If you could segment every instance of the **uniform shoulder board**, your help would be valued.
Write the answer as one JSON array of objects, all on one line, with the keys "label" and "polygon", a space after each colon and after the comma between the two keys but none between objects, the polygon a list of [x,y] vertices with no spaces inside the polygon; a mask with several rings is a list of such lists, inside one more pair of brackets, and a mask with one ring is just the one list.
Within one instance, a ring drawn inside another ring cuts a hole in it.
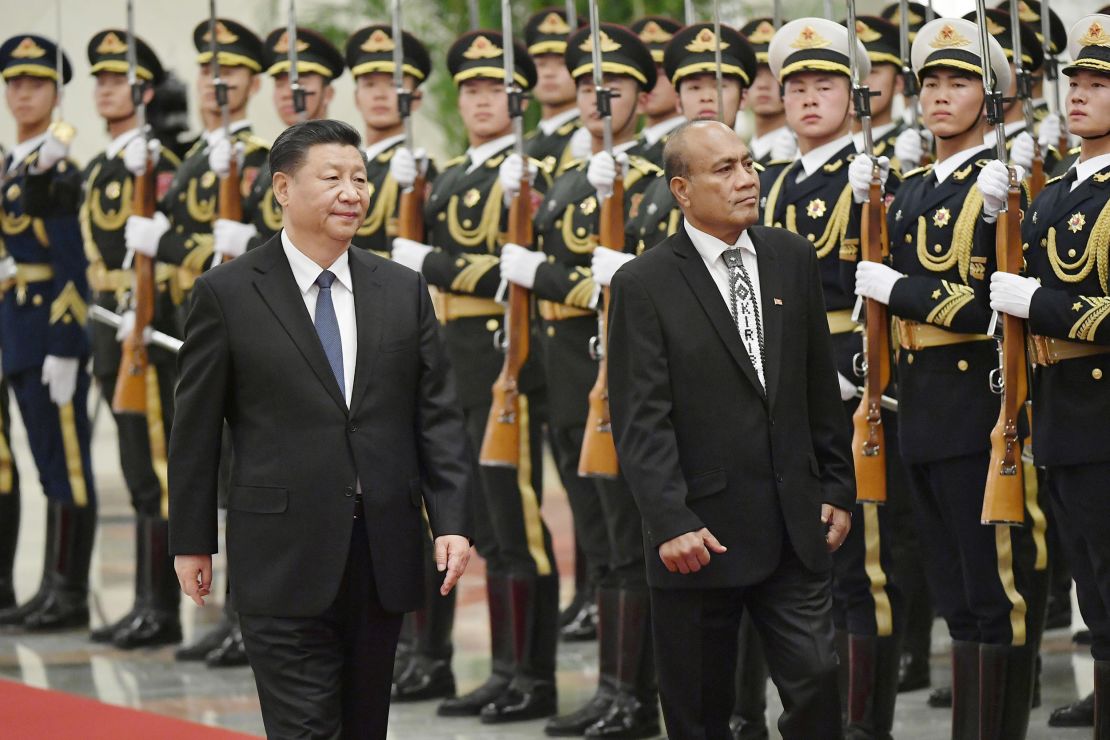
[{"label": "uniform shoulder board", "polygon": [[453,158],[447,161],[444,166],[444,170],[461,164],[465,162],[468,158],[465,154]]},{"label": "uniform shoulder board", "polygon": [[539,169],[549,175],[553,174],[557,165],[557,159],[553,156],[550,155],[541,160],[533,157],[529,157],[530,163],[535,165]]},{"label": "uniform shoulder board", "polygon": [[764,166],[758,162],[753,161],[753,169],[757,172],[762,172],[766,170]]},{"label": "uniform shoulder board", "polygon": [[789,165],[793,163],[794,159],[779,159],[777,160],[773,160],[767,163],[766,168]]},{"label": "uniform shoulder board", "polygon": [[587,164],[588,160],[583,158],[573,158],[565,162],[562,166],[561,172],[566,172],[575,169],[581,168]]},{"label": "uniform shoulder board", "polygon": [[247,133],[242,139],[247,147],[245,153],[249,154],[260,149],[269,149],[269,142],[254,133]]},{"label": "uniform shoulder board", "polygon": [[932,171],[933,165],[930,164],[913,169],[905,173],[902,177],[903,180],[907,180],[912,177],[926,174]]},{"label": "uniform shoulder board", "polygon": [[181,162],[180,158],[170,149],[166,146],[162,146],[160,156],[172,164],[176,168],[180,166]]},{"label": "uniform shoulder board", "polygon": [[629,159],[629,163],[631,167],[639,171],[643,175],[653,175],[663,171],[662,169],[650,161],[637,155],[632,155]]},{"label": "uniform shoulder board", "polygon": [[1077,155],[1081,153],[1081,146],[1076,146],[1072,148],[1068,151],[1069,156],[1070,155]]},{"label": "uniform shoulder board", "polygon": [[565,136],[573,132],[578,127],[578,120],[576,119],[561,125],[555,132],[560,136]]},{"label": "uniform shoulder board", "polygon": [[840,158],[835,161],[825,164],[822,169],[828,173],[833,173],[839,170],[843,166],[846,161],[852,161],[855,157],[854,153],[845,157]]},{"label": "uniform shoulder board", "polygon": [[983,158],[975,161],[975,166],[980,169],[985,167],[993,160],[990,158]]},{"label": "uniform shoulder board", "polygon": [[485,162],[484,166],[491,169],[499,167],[506,157],[508,153],[504,153],[491,157]]},{"label": "uniform shoulder board", "polygon": [[525,133],[523,137],[525,141],[530,141],[536,139],[540,132],[540,128],[536,128],[529,131]]},{"label": "uniform shoulder board", "polygon": [[1061,180],[1065,177],[1066,173],[1064,175],[1060,175],[1049,179],[1043,184],[1046,186],[1050,185],[1056,182]]},{"label": "uniform shoulder board", "polygon": [[201,151],[206,147],[206,142],[203,137],[199,137],[188,150],[186,153],[186,159]]}]

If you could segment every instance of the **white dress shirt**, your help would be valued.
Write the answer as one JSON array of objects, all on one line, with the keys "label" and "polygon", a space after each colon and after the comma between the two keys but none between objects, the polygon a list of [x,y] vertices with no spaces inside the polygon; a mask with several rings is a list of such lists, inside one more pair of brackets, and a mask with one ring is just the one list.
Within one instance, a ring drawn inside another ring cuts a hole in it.
[{"label": "white dress shirt", "polygon": [[113,138],[106,148],[105,153],[107,159],[114,159],[130,142],[133,139],[140,134],[140,129],[135,127]]},{"label": "white dress shirt", "polygon": [[9,172],[14,172],[23,160],[40,146],[48,134],[44,133],[14,145],[10,153],[11,159],[9,167]]},{"label": "white dress shirt", "polygon": [[387,138],[370,145],[365,148],[365,154],[368,161],[371,161],[395,144],[404,140],[404,134],[398,134],[398,135]]},{"label": "white dress shirt", "polygon": [[[211,146],[214,140],[223,136],[223,129],[221,127],[216,129],[203,131],[201,135],[207,146]],[[251,122],[247,119],[239,119],[241,120],[230,123],[228,127],[228,131],[232,136],[239,131],[251,126]]]},{"label": "white dress shirt", "polygon": [[686,122],[685,116],[678,115],[654,125],[644,128],[640,134],[648,146],[652,146],[659,142],[663,137],[673,131]]},{"label": "white dress shirt", "polygon": [[797,176],[796,182],[801,182],[813,174],[824,165],[835,155],[851,143],[852,139],[851,134],[847,134],[837,139],[817,147],[800,156],[802,167]]},{"label": "white dress shirt", "polygon": [[[872,139],[873,143],[877,143],[896,127],[898,123],[890,123],[872,127]],[[863,132],[861,131],[852,135],[857,152],[863,153],[864,143],[864,139]]]},{"label": "white dress shirt", "polygon": [[750,149],[753,159],[761,160],[769,156],[776,140],[782,132],[790,130],[787,126],[782,126],[760,136],[753,135],[750,142]]},{"label": "white dress shirt", "polygon": [[[355,308],[348,251],[344,251],[328,269],[337,277],[331,286],[332,300],[339,328],[342,351],[345,398],[348,408],[351,402],[357,354],[357,338]],[[282,245],[311,321],[315,322],[316,302],[319,289],[315,283],[323,269],[293,245],[284,228],[281,233]]]},{"label": "white dress shirt", "polygon": [[[684,220],[685,229],[721,295],[731,316],[731,291],[729,271],[723,257],[725,251],[734,248],[740,249],[741,260],[750,278],[758,311],[753,311],[754,316],[758,318],[761,333],[764,324],[759,273],[756,251],[747,231],[743,232],[735,244],[728,244],[715,237],[692,226],[688,220]],[[758,334],[747,335],[743,332],[739,332],[742,340],[755,367],[760,383],[766,385],[764,377],[764,360],[758,340]],[[743,310],[743,300],[738,309]]]},{"label": "white dress shirt", "polygon": [[573,107],[546,119],[539,120],[537,125],[544,135],[549,136],[553,134],[563,125],[577,118],[581,114],[577,107]]},{"label": "white dress shirt", "polygon": [[466,154],[470,159],[470,163],[466,170],[467,174],[472,173],[489,159],[511,145],[514,141],[514,134],[509,134],[494,140],[467,149]]},{"label": "white dress shirt", "polygon": [[1076,179],[1071,186],[1071,190],[1073,190],[1094,174],[1110,165],[1110,154],[1103,154],[1086,160],[1078,161],[1073,165],[1076,171]]}]

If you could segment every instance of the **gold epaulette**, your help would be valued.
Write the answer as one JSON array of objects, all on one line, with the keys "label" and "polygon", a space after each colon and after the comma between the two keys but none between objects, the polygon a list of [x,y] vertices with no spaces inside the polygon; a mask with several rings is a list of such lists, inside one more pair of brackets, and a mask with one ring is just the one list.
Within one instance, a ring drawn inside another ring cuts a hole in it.
[{"label": "gold epaulette", "polygon": [[776,160],[773,160],[767,163],[766,167],[768,168],[778,166],[788,166],[793,163],[794,160],[790,159],[780,159]]},{"label": "gold epaulette", "polygon": [[550,155],[541,160],[533,157],[529,157],[529,162],[537,167],[541,171],[550,176],[553,174],[557,164],[557,160],[554,156]]},{"label": "gold epaulette", "polygon": [[922,175],[931,172],[933,168],[932,164],[921,166],[907,172],[902,175],[902,179],[906,180],[917,175]]},{"label": "gold epaulette", "polygon": [[1068,152],[1069,156],[1073,154],[1077,155],[1081,153],[1081,146],[1076,146],[1071,149]]},{"label": "gold epaulette", "polygon": [[556,130],[556,135],[564,136],[573,132],[579,126],[579,119],[576,118],[564,124]]},{"label": "gold epaulette", "polygon": [[756,172],[761,172],[765,171],[766,168],[758,162],[753,162],[753,168],[754,168]]},{"label": "gold epaulette", "polygon": [[562,172],[566,172],[573,169],[577,169],[585,167],[588,163],[588,159],[576,158],[575,159],[571,159],[564,163]]},{"label": "gold epaulette", "polygon": [[1045,181],[1045,187],[1052,184],[1063,179],[1066,175],[1058,175],[1060,176],[1053,177]]},{"label": "gold epaulette", "polygon": [[201,151],[205,148],[206,144],[205,140],[203,136],[198,138],[188,150],[185,156],[188,158]]},{"label": "gold epaulette", "polygon": [[629,159],[629,163],[632,168],[639,171],[643,177],[644,176],[662,172],[662,169],[649,160],[638,155],[632,155]]},{"label": "gold epaulette", "polygon": [[444,170],[461,164],[465,162],[468,158],[465,154],[453,158],[447,161],[444,166]]},{"label": "gold epaulette", "polygon": [[508,150],[491,157],[485,161],[484,166],[487,168],[493,169],[498,168],[508,155]]},{"label": "gold epaulette", "polygon": [[525,133],[523,137],[525,141],[529,141],[534,140],[538,135],[540,131],[538,127]]},{"label": "gold epaulette", "polygon": [[170,162],[174,168],[179,167],[181,163],[180,159],[172,150],[165,146],[162,146],[160,156]]},{"label": "gold epaulette", "polygon": [[249,154],[260,149],[268,150],[270,145],[266,140],[252,132],[247,132],[239,138],[244,142],[246,146],[245,154]]},{"label": "gold epaulette", "polygon": [[975,161],[974,164],[977,168],[983,168],[989,164],[994,159],[990,158],[982,158]]}]

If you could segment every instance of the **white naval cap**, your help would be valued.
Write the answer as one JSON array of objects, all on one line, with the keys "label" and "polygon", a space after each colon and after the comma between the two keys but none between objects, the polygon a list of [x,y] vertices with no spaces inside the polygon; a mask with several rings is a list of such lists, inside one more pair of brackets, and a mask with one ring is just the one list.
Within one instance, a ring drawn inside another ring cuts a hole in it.
[{"label": "white naval cap", "polygon": [[[772,72],[781,84],[791,74],[803,72],[831,72],[851,77],[848,52],[849,48],[849,33],[845,26],[828,19],[811,17],[796,19],[782,26],[771,39],[768,50],[768,62]],[[858,39],[852,38],[851,42],[857,45],[857,60],[861,80],[870,73],[871,63],[866,48]]]},{"label": "white naval cap", "polygon": [[[983,71],[979,27],[969,20],[948,18],[937,18],[923,26],[918,32],[912,46],[911,55],[912,68],[920,81],[924,70],[936,67],[947,67],[962,70],[982,77]],[[987,39],[991,66],[995,79],[995,91],[1004,91],[1009,89],[1011,77],[1010,64],[1005,52],[993,36],[988,35]]]},{"label": "white naval cap", "polygon": [[1064,74],[1070,76],[1081,70],[1089,70],[1110,75],[1110,15],[1094,14],[1082,18],[1073,25],[1068,33],[1068,51],[1074,61],[1062,70]]}]

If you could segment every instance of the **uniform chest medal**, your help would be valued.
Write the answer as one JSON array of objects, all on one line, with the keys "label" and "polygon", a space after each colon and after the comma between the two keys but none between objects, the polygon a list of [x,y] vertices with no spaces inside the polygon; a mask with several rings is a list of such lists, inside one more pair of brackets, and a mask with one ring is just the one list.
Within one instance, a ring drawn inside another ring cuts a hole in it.
[{"label": "uniform chest medal", "polygon": [[821,199],[817,198],[810,201],[806,209],[807,216],[812,219],[820,218],[825,214],[827,209],[825,202]]},{"label": "uniform chest medal", "polygon": [[1085,217],[1083,213],[1077,212],[1070,217],[1068,221],[1068,227],[1070,232],[1077,233],[1083,229],[1085,225]]},{"label": "uniform chest medal", "polygon": [[936,227],[942,228],[948,225],[951,219],[951,213],[949,209],[945,207],[937,209],[933,216],[933,222]]},{"label": "uniform chest medal", "polygon": [[597,209],[597,199],[593,196],[591,196],[581,203],[580,209],[583,214],[587,216],[591,215]]},{"label": "uniform chest medal", "polygon": [[478,202],[481,196],[479,190],[476,188],[472,188],[466,192],[463,198],[463,202],[466,207],[473,208]]},{"label": "uniform chest medal", "polygon": [[105,195],[110,199],[114,200],[119,198],[121,193],[121,184],[117,181],[112,181],[105,188]]}]

